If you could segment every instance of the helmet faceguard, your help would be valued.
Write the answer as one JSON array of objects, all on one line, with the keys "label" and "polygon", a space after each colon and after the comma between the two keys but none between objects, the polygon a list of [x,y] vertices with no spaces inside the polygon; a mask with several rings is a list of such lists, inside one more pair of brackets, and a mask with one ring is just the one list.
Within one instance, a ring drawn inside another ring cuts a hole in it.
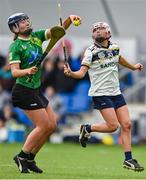
[{"label": "helmet faceguard", "polygon": [[92,32],[95,33],[93,32],[99,28],[105,28],[106,32],[107,30],[107,35],[105,36],[100,36],[100,35],[93,39],[96,39],[94,40],[100,43],[104,41],[105,40],[106,40],[110,39],[111,35],[111,30],[109,25],[105,22],[98,22],[94,24],[93,24],[92,28]]},{"label": "helmet faceguard", "polygon": [[18,34],[20,30],[19,27],[19,22],[24,21],[22,20],[26,20],[30,21],[29,27],[31,28],[28,29],[32,29],[31,26],[31,22],[30,19],[27,14],[21,13],[17,13],[12,15],[8,18],[8,25],[10,29],[12,32],[17,34],[17,32]]}]

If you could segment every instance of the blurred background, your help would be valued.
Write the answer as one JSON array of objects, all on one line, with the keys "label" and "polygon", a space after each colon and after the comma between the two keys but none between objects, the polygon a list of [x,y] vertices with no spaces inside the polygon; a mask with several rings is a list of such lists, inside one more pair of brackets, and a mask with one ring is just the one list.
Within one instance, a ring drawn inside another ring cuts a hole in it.
[{"label": "blurred background", "polygon": [[[80,27],[71,26],[64,39],[67,49],[69,62],[73,70],[78,70],[86,47],[92,43],[91,32],[91,28],[92,24],[98,21],[105,21],[110,25],[112,32],[112,36],[111,41],[117,43],[120,47],[122,55],[132,63],[140,62],[146,66],[146,25],[145,21],[146,13],[146,0],[59,0],[24,0],[0,0],[0,86],[0,142],[7,142],[11,143],[16,142],[23,142],[30,131],[32,130],[33,126],[31,122],[26,116],[20,108],[13,108],[11,101],[11,90],[15,80],[8,69],[8,47],[12,41],[13,37],[8,28],[7,24],[7,20],[10,15],[19,12],[23,12],[28,14],[32,21],[34,30],[46,28],[59,24],[58,9],[56,4],[61,3],[63,20],[71,14],[76,14],[82,17],[82,23]],[[75,80],[64,76],[63,71],[64,60],[61,42],[58,43],[48,55],[43,64],[42,87],[43,92],[49,99],[52,106],[56,112],[59,120],[58,127],[55,133],[50,137],[49,141],[53,143],[72,142],[78,142],[79,128],[81,123],[90,123],[102,121],[102,118],[97,110],[93,110],[91,98],[88,95],[88,91],[90,84],[88,74],[81,80]],[[121,89],[128,104],[132,122],[132,144],[146,143],[146,72],[145,68],[142,72],[133,72],[120,66],[119,67],[119,74]],[[103,134],[97,133],[92,135],[89,143],[103,143],[108,145],[121,143],[120,134],[120,130],[112,134]],[[44,49],[46,45],[44,42]]]}]

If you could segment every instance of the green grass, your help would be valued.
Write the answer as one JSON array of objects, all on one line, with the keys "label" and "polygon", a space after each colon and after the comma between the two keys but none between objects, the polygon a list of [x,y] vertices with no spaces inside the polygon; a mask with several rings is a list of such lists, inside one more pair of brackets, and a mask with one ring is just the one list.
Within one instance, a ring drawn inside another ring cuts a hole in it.
[{"label": "green grass", "polygon": [[[0,179],[146,179],[146,171],[140,172],[136,172],[122,168],[123,158],[123,152],[121,147],[119,146],[92,145],[88,145],[88,148],[83,148],[78,144],[61,144],[59,145],[55,144],[51,144],[47,143],[42,149],[38,155],[36,160],[39,165],[45,172],[41,174],[29,173],[31,174],[23,174],[19,173],[17,168],[12,159],[12,158],[21,148],[23,144],[0,144]],[[134,157],[136,158],[146,167],[146,147],[142,146],[133,146]]]}]

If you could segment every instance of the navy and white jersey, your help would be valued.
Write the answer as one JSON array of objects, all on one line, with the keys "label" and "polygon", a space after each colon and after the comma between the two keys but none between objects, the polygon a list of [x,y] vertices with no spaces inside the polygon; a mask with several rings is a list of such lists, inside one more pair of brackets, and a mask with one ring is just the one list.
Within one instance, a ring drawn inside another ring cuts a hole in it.
[{"label": "navy and white jersey", "polygon": [[120,94],[121,94],[120,87],[119,87],[118,68],[118,63],[120,56],[119,51],[119,47],[115,44],[111,44],[113,43],[109,42],[109,46],[106,48],[103,47],[96,44],[94,44],[87,48],[84,54],[84,55],[81,66],[82,65],[84,65],[89,67],[88,71],[91,83],[91,86],[89,90],[89,96],[101,96],[105,95],[110,96],[114,96]]}]

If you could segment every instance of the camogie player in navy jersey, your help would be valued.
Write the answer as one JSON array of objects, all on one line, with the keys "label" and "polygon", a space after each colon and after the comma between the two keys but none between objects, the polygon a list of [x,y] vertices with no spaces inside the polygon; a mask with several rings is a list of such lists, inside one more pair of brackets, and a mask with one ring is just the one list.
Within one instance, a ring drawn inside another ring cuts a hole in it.
[{"label": "camogie player in navy jersey", "polygon": [[79,79],[84,77],[87,71],[88,71],[91,83],[91,86],[89,90],[89,96],[92,96],[93,101],[95,109],[99,110],[105,121],[106,122],[92,124],[92,125],[89,124],[81,125],[80,132],[79,141],[83,148],[85,147],[91,132],[110,133],[116,131],[120,124],[121,130],[122,144],[124,149],[125,155],[125,159],[123,163],[123,167],[137,171],[143,171],[144,169],[138,162],[137,160],[133,159],[132,155],[131,144],[131,122],[126,102],[122,94],[121,94],[118,75],[118,64],[119,64],[134,71],[143,69],[143,65],[139,63],[132,65],[123,57],[120,54],[118,45],[113,43],[110,41],[111,33],[110,27],[107,23],[103,22],[98,22],[93,25],[92,32],[92,36],[94,43],[89,47],[86,50],[81,64],[81,68],[77,71],[73,72],[68,65],[64,65],[64,73],[68,76]]}]

